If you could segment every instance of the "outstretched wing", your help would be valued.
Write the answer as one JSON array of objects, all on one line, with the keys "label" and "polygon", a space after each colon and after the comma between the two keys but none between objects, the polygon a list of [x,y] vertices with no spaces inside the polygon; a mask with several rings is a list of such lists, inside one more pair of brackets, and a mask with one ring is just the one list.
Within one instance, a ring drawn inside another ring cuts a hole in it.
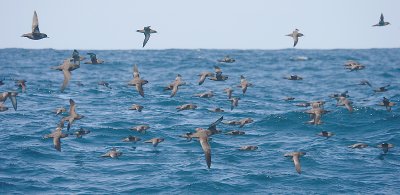
[{"label": "outstretched wing", "polygon": [[144,92],[143,88],[142,83],[138,83],[135,85],[137,90],[142,97],[144,97]]},{"label": "outstretched wing", "polygon": [[383,13],[381,13],[380,20],[379,24],[380,23],[384,23],[384,18]]},{"label": "outstretched wing", "polygon": [[75,109],[76,106],[74,100],[70,99],[70,115],[73,116],[77,115]]},{"label": "outstretched wing", "polygon": [[39,27],[38,18],[36,11],[34,11],[32,26],[32,33],[40,33]]},{"label": "outstretched wing", "polygon": [[54,146],[57,151],[61,151],[61,145],[60,136],[55,136],[53,139]]},{"label": "outstretched wing", "polygon": [[133,77],[136,78],[140,78],[140,77],[137,65],[135,63],[133,70]]},{"label": "outstretched wing", "polygon": [[220,118],[211,124],[210,125],[208,129],[208,130],[215,131],[216,131],[216,126],[223,120],[223,116],[220,117]]},{"label": "outstretched wing", "polygon": [[13,107],[16,112],[17,109],[17,102],[16,95],[15,94],[11,94],[10,97],[10,99],[12,103]]},{"label": "outstretched wing", "polygon": [[64,79],[63,84],[61,88],[61,92],[63,92],[65,89],[68,83],[71,78],[71,72],[69,70],[65,69],[63,69]]},{"label": "outstretched wing", "polygon": [[206,136],[203,136],[199,137],[199,139],[200,143],[205,155],[206,163],[209,169],[211,165],[211,148],[208,142],[208,137]]},{"label": "outstretched wing", "polygon": [[145,38],[143,44],[143,48],[145,46],[148,41],[150,37],[150,33],[145,33]]},{"label": "outstretched wing", "polygon": [[297,45],[298,41],[298,36],[293,36],[294,42],[293,48],[294,47]]}]

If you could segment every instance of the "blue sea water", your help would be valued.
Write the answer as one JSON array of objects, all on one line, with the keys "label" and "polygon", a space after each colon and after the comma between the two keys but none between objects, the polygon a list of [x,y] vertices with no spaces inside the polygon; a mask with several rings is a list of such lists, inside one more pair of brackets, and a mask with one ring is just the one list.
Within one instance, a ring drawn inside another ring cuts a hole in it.
[{"label": "blue sea water", "polygon": [[[333,193],[356,194],[399,194],[400,152],[400,122],[399,105],[394,106],[392,112],[387,112],[384,107],[377,106],[384,96],[400,104],[400,49],[332,50],[151,50],[127,50],[93,51],[106,63],[99,65],[83,65],[72,72],[72,79],[64,93],[59,92],[64,77],[62,72],[49,69],[71,55],[72,51],[47,49],[38,50],[18,49],[1,49],[0,54],[0,79],[5,79],[0,92],[18,90],[18,110],[14,111],[9,100],[4,104],[11,109],[0,113],[0,194],[61,194],[103,194],[118,193],[141,194],[161,193],[166,194],[231,194],[235,193],[254,194],[329,194]],[[246,135],[232,136],[222,134],[214,135],[211,142],[212,154],[211,170],[207,168],[202,150],[197,140],[189,142],[178,136],[187,132],[192,132],[198,127],[205,128],[222,115],[227,121],[250,117],[255,121],[241,128],[222,124],[217,127],[223,131],[238,130],[246,131]],[[62,116],[55,116],[54,109],[63,106],[68,108],[70,97],[77,103],[77,112],[85,117],[72,125],[71,133],[82,127],[92,132],[82,138],[70,136],[62,140],[62,152],[55,151],[52,140],[41,138],[54,130]],[[322,117],[324,124],[316,126],[304,123],[310,118],[304,112],[307,108],[296,107],[295,104],[313,100],[326,100],[325,109],[332,111]],[[203,71],[213,71],[214,64],[220,66],[229,79],[224,82],[205,81],[200,87],[197,83],[198,74]],[[142,77],[150,82],[144,86],[145,98],[140,97],[135,88],[126,85],[132,78],[132,64],[137,64]],[[328,97],[332,93],[347,91],[354,106],[354,112],[350,113],[343,107],[336,107],[336,101]],[[172,98],[162,89],[173,80],[179,72],[188,85],[180,87],[176,96]],[[142,141],[155,137],[166,138],[155,150],[150,144],[121,142],[121,139],[129,135],[140,136]],[[284,158],[284,153],[293,151],[303,151],[307,154],[301,158],[302,174],[297,173],[290,158]],[[222,89],[227,87],[234,87],[234,95],[241,98],[238,107],[230,112],[230,103]],[[363,70],[349,72],[343,67],[344,62],[355,59],[367,67]],[[390,84],[389,91],[382,93],[374,93],[371,87],[357,84],[364,79],[368,80],[374,88]],[[113,147],[118,148],[123,154],[119,159],[113,159],[99,157]],[[238,87],[242,74],[254,85],[243,95]],[[186,103],[198,104],[197,110],[176,112],[176,106]],[[146,134],[135,133],[128,128],[146,123],[151,127]],[[375,145],[386,141],[395,145],[385,156]],[[13,84],[16,79],[27,79],[27,88],[25,94]],[[192,96],[212,89],[216,95],[208,100]],[[215,61],[227,54],[236,59],[235,63],[225,64]],[[357,142],[366,142],[370,146],[363,149],[351,149],[346,146]],[[256,144],[260,148],[255,151],[238,151],[239,146]],[[302,81],[289,81],[281,77],[296,74],[303,77]],[[334,136],[328,139],[317,136],[323,130],[334,132]],[[140,104],[145,107],[142,112],[127,110],[133,104]],[[221,106],[226,112],[214,113],[207,110]],[[111,89],[98,85],[99,80],[110,82]],[[284,96],[296,97],[295,101],[283,101]],[[295,59],[299,56],[307,56],[307,60],[299,61]],[[90,52],[81,50],[81,55]]]}]

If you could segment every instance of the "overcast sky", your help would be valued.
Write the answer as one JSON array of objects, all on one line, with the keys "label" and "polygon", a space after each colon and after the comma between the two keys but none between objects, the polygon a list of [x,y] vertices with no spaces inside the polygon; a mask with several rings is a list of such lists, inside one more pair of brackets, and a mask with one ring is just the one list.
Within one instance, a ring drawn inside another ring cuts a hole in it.
[{"label": "overcast sky", "polygon": [[[0,48],[32,48],[81,49],[141,49],[144,35],[135,31],[149,25],[159,33],[152,35],[144,49],[188,48],[193,49],[201,48],[216,49],[273,49],[292,48],[293,40],[285,35],[297,28],[306,36],[301,37],[296,48],[307,49],[360,48],[391,48],[400,46],[400,0],[278,0],[274,1],[262,0],[146,0],[78,0],[59,1],[53,0],[3,0],[0,4],[0,22],[2,26],[0,33]],[[38,14],[41,32],[46,34],[51,38],[35,41],[20,37],[23,33],[30,33],[34,9]],[[370,27],[378,22],[381,12],[391,25],[383,27]]]}]

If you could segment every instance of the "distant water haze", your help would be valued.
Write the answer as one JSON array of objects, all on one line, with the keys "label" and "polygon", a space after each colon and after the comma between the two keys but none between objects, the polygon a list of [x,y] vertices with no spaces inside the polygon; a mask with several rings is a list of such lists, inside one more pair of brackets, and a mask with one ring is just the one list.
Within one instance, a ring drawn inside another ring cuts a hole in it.
[{"label": "distant water haze", "polygon": [[[400,1],[396,0],[375,1],[371,0],[332,0],[326,1],[314,0],[292,1],[288,0],[278,1],[269,1],[255,0],[251,1],[223,0],[186,1],[182,0],[162,1],[136,1],[123,0],[119,1],[89,0],[56,1],[46,0],[36,1],[24,0],[2,1],[0,8],[0,22],[2,26],[0,33],[0,48],[38,48],[75,49],[166,49],[170,48],[193,49],[199,48],[218,49],[273,49],[292,48],[293,40],[285,35],[297,28],[306,36],[301,37],[296,48],[303,49],[364,48],[396,48],[400,46],[398,35],[400,31]],[[48,35],[49,39],[33,41],[19,36],[31,30],[32,18],[34,10],[38,12],[40,30]],[[137,33],[136,29],[143,29],[144,26],[151,26],[159,32],[153,35],[145,48],[142,48],[143,34]],[[391,25],[380,27],[371,27],[378,22],[381,12]]]}]

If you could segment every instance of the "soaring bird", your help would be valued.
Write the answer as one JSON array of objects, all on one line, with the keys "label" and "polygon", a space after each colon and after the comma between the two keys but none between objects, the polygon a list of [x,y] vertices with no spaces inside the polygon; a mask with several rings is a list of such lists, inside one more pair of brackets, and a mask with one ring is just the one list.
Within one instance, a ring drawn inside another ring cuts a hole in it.
[{"label": "soaring bird", "polygon": [[373,27],[378,26],[385,26],[391,24],[389,22],[385,22],[384,19],[383,13],[381,13],[380,20],[378,24],[373,25]]},{"label": "soaring bird", "polygon": [[45,38],[50,38],[45,34],[40,32],[39,27],[38,17],[36,11],[34,11],[32,26],[32,31],[33,32],[24,34],[20,37],[26,37],[32,40],[39,40]]},{"label": "soaring bird", "polygon": [[152,26],[147,26],[146,28],[145,26],[143,30],[137,30],[137,32],[144,33],[145,37],[144,41],[143,42],[143,47],[145,46],[148,41],[150,37],[151,33],[157,33],[157,31],[153,30],[150,28]]},{"label": "soaring bird", "polygon": [[56,67],[52,67],[52,69],[58,70],[63,72],[64,76],[63,86],[62,84],[61,88],[61,92],[63,92],[68,84],[68,83],[71,78],[71,71],[75,70],[76,69],[80,68],[80,65],[78,64],[73,63],[73,59],[71,58],[64,60],[63,64],[60,64],[62,65]]},{"label": "soaring bird", "polygon": [[106,153],[100,156],[103,157],[117,158],[122,155],[122,152],[118,151],[117,149],[113,147],[111,150]]},{"label": "soaring bird", "polygon": [[199,77],[200,75],[199,84],[200,85],[202,85],[204,82],[207,76],[208,77],[213,77],[214,75],[214,73],[208,72],[203,72],[198,75]]},{"label": "soaring bird", "polygon": [[77,114],[75,110],[76,106],[75,102],[73,102],[75,101],[71,99],[69,100],[70,104],[70,107],[69,116],[67,116],[61,119],[60,126],[64,126],[64,122],[67,121],[68,121],[67,131],[68,130],[69,130],[72,124],[75,120],[79,120],[85,117],[82,115]]},{"label": "soaring bird", "polygon": [[179,74],[178,74],[174,81],[168,85],[168,86],[163,89],[166,90],[172,90],[170,97],[174,97],[176,94],[178,90],[178,87],[185,84],[186,83],[182,81],[182,76]]},{"label": "soaring bird", "polygon": [[299,174],[301,174],[301,170],[300,159],[299,161],[300,156],[302,156],[306,154],[305,152],[293,152],[291,153],[287,153],[283,156],[288,157],[292,157],[292,159],[294,163],[296,170]]},{"label": "soaring bird", "polygon": [[50,134],[44,136],[44,138],[53,138],[54,147],[57,151],[61,151],[61,140],[59,139],[63,138],[68,137],[68,134],[63,134],[62,131],[63,126],[58,126],[55,131],[54,131]]},{"label": "soaring bird", "polygon": [[242,74],[241,76],[241,81],[239,86],[237,86],[242,88],[243,95],[244,94],[245,94],[247,90],[248,87],[251,86],[252,86],[252,84],[248,82],[244,76]]},{"label": "soaring bird", "polygon": [[200,142],[202,148],[205,155],[206,163],[208,168],[212,167],[211,166],[211,147],[209,143],[210,136],[214,134],[218,133],[216,127],[223,119],[223,117],[220,117],[220,118],[209,126],[207,130],[201,128],[197,128],[195,133],[188,133],[187,135],[189,139],[194,138],[198,138]]},{"label": "soaring bird", "polygon": [[222,69],[218,66],[214,66],[215,72],[215,77],[208,78],[211,80],[216,81],[224,81],[228,79],[228,76],[224,75],[222,75]]},{"label": "soaring bird", "polygon": [[133,68],[133,80],[130,81],[128,85],[133,86],[135,86],[137,91],[138,91],[141,96],[144,97],[144,93],[143,86],[144,85],[148,83],[148,81],[146,80],[141,79],[140,76],[137,65],[135,64]]},{"label": "soaring bird", "polygon": [[301,32],[300,34],[298,29],[295,29],[291,34],[285,35],[288,36],[289,36],[293,38],[294,42],[293,48],[294,47],[296,46],[298,42],[298,38],[304,36]]}]

